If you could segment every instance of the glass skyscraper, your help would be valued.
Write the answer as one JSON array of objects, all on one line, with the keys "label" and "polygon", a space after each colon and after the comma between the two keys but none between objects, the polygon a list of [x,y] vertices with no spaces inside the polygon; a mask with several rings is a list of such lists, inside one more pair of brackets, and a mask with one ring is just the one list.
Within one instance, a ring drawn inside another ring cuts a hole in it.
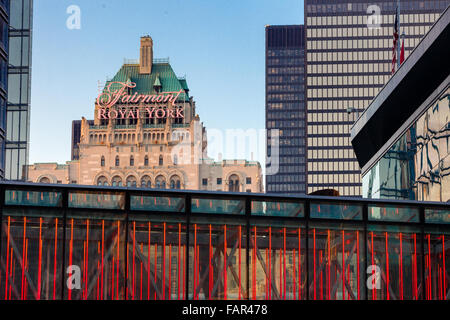
[{"label": "glass skyscraper", "polygon": [[266,191],[270,193],[297,194],[304,194],[306,190],[306,167],[305,106],[305,37],[303,25],[285,25],[281,26],[266,26],[266,127],[268,131],[267,142],[267,156],[271,157],[271,129],[279,129],[279,169],[277,173],[270,175],[266,174]]},{"label": "glass skyscraper", "polygon": [[1,0],[0,3],[0,179],[4,179],[5,169],[5,163],[4,158],[6,130],[6,125],[5,121],[6,117],[7,85],[7,77],[8,55],[8,36],[9,14],[9,0]]},{"label": "glass skyscraper", "polygon": [[[362,0],[305,0],[305,14],[307,53],[306,63],[307,67],[307,151],[308,193],[323,189],[335,189],[342,195],[361,195],[361,186],[360,169],[350,142],[350,127],[381,89],[391,76],[391,70],[394,24],[397,0],[366,1]],[[400,35],[404,34],[405,44],[405,56],[407,57],[449,4],[449,0],[401,0]],[[380,17],[379,26],[373,24]]]},{"label": "glass skyscraper", "polygon": [[9,57],[7,71],[8,82],[7,93],[6,118],[5,170],[4,178],[8,180],[17,180],[26,179],[27,173],[23,171],[28,161],[29,139],[30,94],[31,70],[31,44],[32,22],[33,0],[10,0],[9,27]]}]

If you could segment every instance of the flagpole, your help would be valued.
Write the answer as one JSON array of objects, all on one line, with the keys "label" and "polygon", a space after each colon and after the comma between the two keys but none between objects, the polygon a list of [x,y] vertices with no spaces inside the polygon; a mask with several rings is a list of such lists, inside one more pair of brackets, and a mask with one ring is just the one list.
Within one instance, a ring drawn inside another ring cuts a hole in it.
[{"label": "flagpole", "polygon": [[397,68],[399,68],[401,64],[400,61],[400,50],[401,52],[400,45],[401,31],[400,24],[401,26],[400,20],[400,16],[401,16],[400,12],[401,12],[400,0],[397,0],[398,13],[397,11],[396,14],[398,14],[397,20],[398,18],[398,36],[399,34],[397,45]]}]

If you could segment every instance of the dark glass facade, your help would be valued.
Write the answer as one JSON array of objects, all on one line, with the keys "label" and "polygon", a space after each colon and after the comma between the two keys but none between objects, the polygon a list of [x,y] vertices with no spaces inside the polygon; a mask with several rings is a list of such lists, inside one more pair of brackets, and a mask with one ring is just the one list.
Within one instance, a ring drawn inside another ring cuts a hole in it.
[{"label": "dark glass facade", "polygon": [[0,300],[7,300],[327,300],[449,300],[450,246],[450,205],[441,203],[406,201],[384,201],[353,198],[309,196],[285,197],[246,193],[166,191],[153,191],[138,188],[94,187],[15,183],[0,183],[1,244],[0,249]]},{"label": "dark glass facade", "polygon": [[370,198],[380,198],[405,199],[450,202],[450,91],[450,87],[447,88],[429,107],[401,136],[389,149],[368,171],[363,173],[363,197]]},{"label": "dark glass facade", "polygon": [[[305,0],[305,14],[307,53],[307,151],[308,193],[322,189],[336,189],[342,195],[352,195],[357,196],[362,195],[360,169],[350,141],[350,128],[391,76],[394,19],[397,0],[366,1],[362,0]],[[400,34],[404,34],[406,58],[449,4],[449,0],[401,0]],[[379,28],[369,28],[367,24],[369,15],[367,8],[371,5],[378,5],[381,21]]]},{"label": "dark glass facade", "polygon": [[8,57],[8,36],[9,14],[9,0],[2,0],[0,3],[0,179],[3,179],[5,175],[5,151],[6,129],[6,116],[7,94],[8,85],[7,81]]},{"label": "dark glass facade", "polygon": [[266,127],[268,131],[267,140],[267,156],[271,157],[271,129],[279,129],[279,168],[276,174],[266,174],[266,191],[270,193],[297,194],[306,194],[306,169],[305,98],[305,60],[304,25],[289,25],[287,26],[266,26]]},{"label": "dark glass facade", "polygon": [[8,89],[6,124],[7,131],[6,135],[5,156],[5,179],[10,180],[26,180],[27,176],[26,165],[28,162],[29,140],[30,98],[31,88],[31,44],[33,2],[32,0],[10,0],[9,48]]}]

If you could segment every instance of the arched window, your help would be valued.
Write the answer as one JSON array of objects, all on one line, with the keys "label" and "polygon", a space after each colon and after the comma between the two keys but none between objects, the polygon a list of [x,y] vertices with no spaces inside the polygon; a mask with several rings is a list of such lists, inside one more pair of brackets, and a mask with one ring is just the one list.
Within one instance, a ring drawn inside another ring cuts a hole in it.
[{"label": "arched window", "polygon": [[50,179],[47,177],[42,177],[39,181],[39,183],[51,183]]},{"label": "arched window", "polygon": [[126,183],[127,187],[136,187],[137,185],[137,181],[135,177],[133,176],[128,176],[126,180]]},{"label": "arched window", "polygon": [[141,178],[141,187],[146,188],[144,187],[149,188],[151,187],[151,181],[149,176],[146,175]]},{"label": "arched window", "polygon": [[155,182],[156,188],[165,189],[166,187],[166,182],[165,178],[162,175],[158,176],[155,180]]},{"label": "arched window", "polygon": [[163,157],[161,154],[159,157],[159,166],[163,166]]},{"label": "arched window", "polygon": [[112,179],[112,186],[122,186],[122,180],[120,176],[114,176]]},{"label": "arched window", "polygon": [[144,159],[144,166],[148,166],[149,164],[149,160],[147,154]]},{"label": "arched window", "polygon": [[134,166],[134,157],[132,156],[130,156],[130,166]]},{"label": "arched window", "polygon": [[229,191],[232,192],[239,192],[239,177],[236,175],[234,174],[229,177]]},{"label": "arched window", "polygon": [[105,158],[103,155],[101,158],[101,167],[104,167],[105,165]]},{"label": "arched window", "polygon": [[116,167],[120,166],[120,161],[119,156],[116,156],[115,161],[115,165]]},{"label": "arched window", "polygon": [[97,180],[97,185],[100,186],[107,186],[108,184],[107,178],[104,176],[100,176]]},{"label": "arched window", "polygon": [[170,178],[170,188],[173,189],[179,189],[181,188],[181,184],[180,179],[178,175],[175,175]]},{"label": "arched window", "polygon": [[175,154],[173,158],[173,164],[176,165],[178,164],[178,158],[176,154]]}]

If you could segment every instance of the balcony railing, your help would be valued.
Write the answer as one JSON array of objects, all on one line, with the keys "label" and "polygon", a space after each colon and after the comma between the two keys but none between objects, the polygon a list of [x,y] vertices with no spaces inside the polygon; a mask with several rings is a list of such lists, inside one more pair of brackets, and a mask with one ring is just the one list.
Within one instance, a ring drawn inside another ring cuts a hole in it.
[{"label": "balcony railing", "polygon": [[[258,194],[169,190],[142,188],[79,186],[1,182],[0,186],[1,238],[1,281],[0,299],[23,300],[46,299],[133,299],[137,300],[192,299],[371,300],[448,300],[450,261],[450,205],[446,203],[362,199],[358,198],[307,196],[293,197]],[[66,271],[69,266],[78,270],[81,275],[80,288],[68,289]]]}]

